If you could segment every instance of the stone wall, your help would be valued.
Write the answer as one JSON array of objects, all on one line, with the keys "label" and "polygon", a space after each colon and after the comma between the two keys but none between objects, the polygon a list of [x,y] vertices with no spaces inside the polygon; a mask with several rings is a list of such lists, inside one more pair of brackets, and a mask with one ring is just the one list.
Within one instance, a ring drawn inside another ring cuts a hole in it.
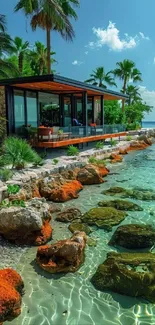
[{"label": "stone wall", "polygon": [[[0,87],[0,138],[5,135],[6,135],[7,131],[6,126],[6,110],[5,95],[5,87]],[[4,117],[4,120],[1,120],[1,118],[3,119]]]}]

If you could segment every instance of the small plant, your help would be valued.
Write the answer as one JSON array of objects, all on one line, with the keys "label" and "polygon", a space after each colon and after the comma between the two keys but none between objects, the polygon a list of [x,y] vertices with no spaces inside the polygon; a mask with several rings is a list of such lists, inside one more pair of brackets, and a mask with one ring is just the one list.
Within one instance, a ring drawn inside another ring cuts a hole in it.
[{"label": "small plant", "polygon": [[67,155],[70,156],[75,156],[79,155],[79,149],[78,148],[73,146],[74,145],[70,145],[67,150]]},{"label": "small plant", "polygon": [[90,156],[92,157],[89,157],[89,163],[93,164],[96,163],[96,159],[97,160],[94,156]]},{"label": "small plant", "polygon": [[19,192],[20,188],[20,186],[15,184],[13,185],[9,185],[7,186],[7,190],[8,194],[17,194]]},{"label": "small plant", "polygon": [[39,156],[38,156],[35,161],[34,160],[33,166],[38,167],[39,166],[43,166],[44,162],[42,158]]},{"label": "small plant", "polygon": [[0,179],[5,182],[9,180],[13,175],[13,173],[10,169],[6,168],[2,168],[1,170],[0,168]]},{"label": "small plant", "polygon": [[4,143],[4,159],[7,165],[8,164],[12,164],[12,168],[21,169],[23,169],[27,163],[35,163],[39,156],[38,155],[25,140],[18,138],[14,137],[10,137],[6,139]]},{"label": "small plant", "polygon": [[58,164],[59,160],[55,158],[52,160],[52,162],[54,165]]},{"label": "small plant", "polygon": [[105,144],[101,141],[98,141],[96,144],[96,149],[103,149],[104,145]]},{"label": "small plant", "polygon": [[117,140],[113,139],[111,139],[111,146],[116,146],[117,144]]},{"label": "small plant", "polygon": [[128,135],[126,137],[126,141],[131,141],[132,140],[132,136]]},{"label": "small plant", "polygon": [[25,202],[22,200],[16,200],[7,202],[6,200],[3,200],[0,205],[1,208],[8,208],[13,206],[18,207],[25,207]]},{"label": "small plant", "polygon": [[63,130],[61,128],[58,132],[58,135],[62,135],[63,134]]},{"label": "small plant", "polygon": [[101,159],[96,159],[96,158],[92,156],[92,157],[89,158],[89,163],[99,165],[104,165],[105,167],[105,160]]}]

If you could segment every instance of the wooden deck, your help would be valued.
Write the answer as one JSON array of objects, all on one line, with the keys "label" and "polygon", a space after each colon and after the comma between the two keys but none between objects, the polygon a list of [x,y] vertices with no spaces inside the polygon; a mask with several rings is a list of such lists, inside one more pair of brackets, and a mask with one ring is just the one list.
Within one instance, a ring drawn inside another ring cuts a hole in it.
[{"label": "wooden deck", "polygon": [[104,140],[108,139],[117,138],[122,136],[126,136],[127,134],[127,132],[119,132],[121,133],[108,134],[91,136],[87,137],[75,138],[67,139],[56,141],[36,142],[35,147],[42,148],[56,148],[65,147],[70,145],[81,144],[91,142]]}]

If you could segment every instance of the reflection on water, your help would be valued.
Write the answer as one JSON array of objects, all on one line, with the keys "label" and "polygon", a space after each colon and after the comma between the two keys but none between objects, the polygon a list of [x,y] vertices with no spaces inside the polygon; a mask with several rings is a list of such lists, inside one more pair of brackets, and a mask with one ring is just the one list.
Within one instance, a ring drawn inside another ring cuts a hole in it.
[{"label": "reflection on water", "polygon": [[[13,246],[3,247],[3,252],[5,257],[4,261],[0,261],[1,267],[9,265],[15,267],[22,276],[25,284],[25,294],[23,298],[22,315],[10,323],[13,325],[113,325],[138,325],[155,324],[155,305],[136,299],[109,292],[101,292],[96,290],[90,282],[91,278],[99,264],[103,262],[108,252],[117,249],[108,246],[107,244],[113,232],[108,233],[103,230],[94,230],[91,236],[97,239],[97,247],[86,247],[86,257],[84,265],[75,273],[71,273],[59,275],[51,275],[39,269],[35,263],[36,248],[25,249],[17,248],[12,249]],[[155,146],[144,151],[140,151],[136,153],[132,153],[126,156],[123,163],[112,166],[111,174],[107,178],[107,183],[86,187],[80,194],[80,198],[62,205],[64,206],[81,208],[82,213],[97,205],[104,197],[101,192],[111,186],[134,187],[147,188],[155,190]],[[155,222],[154,217],[149,214],[150,210],[155,209],[155,202],[148,202],[134,201],[143,207],[145,211],[137,212],[129,212],[128,217],[120,224],[135,223],[150,223],[155,226]],[[65,224],[52,221],[53,229],[53,242],[57,240],[66,238],[72,235]],[[114,226],[113,231],[118,228]]]}]

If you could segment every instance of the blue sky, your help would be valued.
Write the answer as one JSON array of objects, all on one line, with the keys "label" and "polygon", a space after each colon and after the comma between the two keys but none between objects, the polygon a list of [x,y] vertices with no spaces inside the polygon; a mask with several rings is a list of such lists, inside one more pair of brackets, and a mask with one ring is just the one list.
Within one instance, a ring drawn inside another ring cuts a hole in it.
[{"label": "blue sky", "polygon": [[[54,68],[62,75],[83,81],[88,78],[93,69],[99,66],[104,65],[106,72],[115,68],[116,62],[125,59],[130,59],[136,62],[137,67],[142,73],[143,81],[140,85],[140,90],[145,101],[149,104],[155,106],[155,0],[149,0],[149,6],[147,0],[81,0],[81,6],[77,11],[79,19],[73,23],[75,29],[76,37],[73,43],[67,43],[55,32],[51,33],[52,50],[56,51],[56,58],[58,63]],[[32,32],[28,22],[22,13],[13,13],[13,9],[18,0],[1,0],[1,13],[7,15],[8,31],[13,37],[18,35],[24,39],[29,41],[32,46],[37,39],[44,43],[46,39],[45,32],[39,29],[35,32]],[[155,111],[146,118],[148,120],[155,120]],[[118,80],[118,90],[120,90],[121,85]]]}]

